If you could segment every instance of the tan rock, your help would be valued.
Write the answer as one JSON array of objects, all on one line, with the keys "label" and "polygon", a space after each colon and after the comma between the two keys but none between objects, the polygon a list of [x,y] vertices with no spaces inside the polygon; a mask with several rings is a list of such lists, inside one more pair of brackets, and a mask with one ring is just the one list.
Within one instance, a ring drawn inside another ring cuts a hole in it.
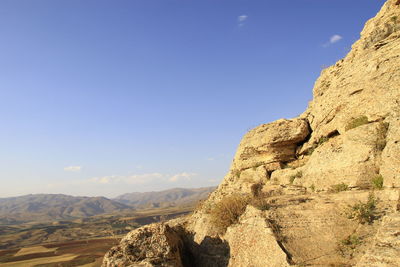
[{"label": "tan rock", "polygon": [[400,265],[400,213],[393,213],[384,217],[378,231],[370,248],[361,259],[355,267],[399,267]]},{"label": "tan rock", "polygon": [[295,158],[297,144],[303,141],[308,136],[309,132],[308,123],[303,119],[298,119],[286,120],[282,119],[274,122],[262,125],[248,132],[243,138],[236,153],[232,169],[241,170],[257,166],[275,163],[276,167],[271,166],[270,170],[279,168],[277,163],[285,161],[289,161]]},{"label": "tan rock", "polygon": [[395,187],[400,188],[400,120],[399,116],[398,118],[394,118],[391,122],[389,126],[386,143],[386,146],[382,154],[382,163],[380,167],[380,173],[384,179],[384,187]]},{"label": "tan rock", "polygon": [[302,184],[302,182],[298,180],[303,178],[303,173],[302,168],[293,169],[289,168],[287,169],[283,169],[274,171],[271,176],[270,182],[271,184],[275,184],[284,185],[293,184],[297,185],[298,184]]},{"label": "tan rock", "polygon": [[379,173],[378,160],[378,152],[376,148],[378,132],[378,123],[373,123],[360,126],[346,132],[342,135],[336,137],[324,143],[313,152],[306,165],[302,168],[303,174],[303,179],[296,179],[296,182],[306,187],[314,187],[318,190],[324,190],[328,189],[333,185],[343,183],[351,187],[358,187],[367,188],[371,187],[371,179]]},{"label": "tan rock", "polygon": [[224,237],[229,242],[231,257],[228,266],[235,267],[246,267],[250,266],[255,267],[263,267],[267,266],[272,267],[282,267],[289,266],[286,255],[279,245],[275,237],[273,232],[261,211],[249,205],[244,215],[240,219],[240,223],[229,227]]},{"label": "tan rock", "polygon": [[126,267],[130,266],[134,267],[138,266],[149,267],[153,266],[162,267],[181,267],[182,265],[181,257],[180,253],[183,247],[183,243],[178,234],[166,224],[154,224],[137,229],[131,232],[123,238],[118,246],[114,247],[105,255],[102,267],[117,267],[122,266]]}]

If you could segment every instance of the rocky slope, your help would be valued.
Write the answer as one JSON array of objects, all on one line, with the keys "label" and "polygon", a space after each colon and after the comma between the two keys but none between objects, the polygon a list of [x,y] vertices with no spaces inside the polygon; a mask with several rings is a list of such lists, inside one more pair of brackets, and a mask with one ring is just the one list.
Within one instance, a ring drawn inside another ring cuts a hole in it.
[{"label": "rocky slope", "polygon": [[388,0],[376,17],[367,22],[359,40],[355,43],[347,56],[322,72],[313,89],[313,99],[304,113],[297,118],[288,120],[284,119],[262,125],[248,132],[241,141],[230,170],[215,192],[190,217],[161,224],[154,224],[132,232],[123,239],[121,243],[106,254],[102,266],[278,266],[400,266],[400,215],[399,211],[400,171],[400,0]]}]

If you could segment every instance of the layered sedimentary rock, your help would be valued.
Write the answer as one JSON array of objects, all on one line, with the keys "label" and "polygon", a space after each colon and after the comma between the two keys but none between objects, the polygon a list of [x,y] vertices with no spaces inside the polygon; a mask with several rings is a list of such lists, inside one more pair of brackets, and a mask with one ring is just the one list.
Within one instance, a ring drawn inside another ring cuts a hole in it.
[{"label": "layered sedimentary rock", "polygon": [[[261,266],[400,266],[399,192],[400,184],[400,1],[388,0],[376,17],[367,22],[361,34],[360,40],[355,43],[347,56],[322,72],[313,89],[313,99],[306,110],[299,118],[280,120],[257,127],[245,135],[239,146],[230,170],[220,185],[200,207],[190,216],[177,221],[167,223],[179,241],[172,243],[164,242],[174,253],[161,253],[159,258],[176,260],[176,266]],[[244,196],[248,208],[224,231],[217,231],[213,210],[221,201],[233,195]],[[140,229],[130,234],[122,242],[116,253],[109,252],[105,257],[104,266],[117,266],[117,260],[132,257],[132,251],[148,250],[147,241],[148,237],[139,235]],[[165,240],[167,232],[153,230],[150,235]],[[123,266],[141,266],[135,264],[150,260],[149,256]],[[120,250],[123,245],[130,246],[133,250]]]}]

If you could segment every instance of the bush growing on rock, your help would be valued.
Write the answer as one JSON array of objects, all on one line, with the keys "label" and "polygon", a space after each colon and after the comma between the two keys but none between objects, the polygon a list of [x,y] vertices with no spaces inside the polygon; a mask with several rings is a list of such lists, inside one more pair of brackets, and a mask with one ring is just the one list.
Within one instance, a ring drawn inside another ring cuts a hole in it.
[{"label": "bush growing on rock", "polygon": [[375,189],[379,189],[379,190],[383,188],[383,177],[382,175],[378,175],[376,176],[371,180],[372,184]]},{"label": "bush growing on rock", "polygon": [[347,256],[352,257],[354,252],[359,245],[361,244],[361,240],[357,235],[353,234],[347,237],[339,242],[338,245],[338,250],[342,256]]},{"label": "bush growing on rock", "polygon": [[250,197],[238,194],[232,194],[234,195],[227,196],[222,199],[211,208],[210,213],[210,222],[215,228],[218,233],[224,233],[229,226],[238,222],[239,218],[245,211],[246,207],[249,203],[249,198]]},{"label": "bush growing on rock", "polygon": [[342,191],[346,191],[350,188],[349,187],[348,185],[344,183],[339,183],[341,184],[336,184],[331,186],[329,190],[330,192],[337,193]]},{"label": "bush growing on rock", "polygon": [[366,203],[359,202],[353,206],[350,206],[350,208],[348,212],[348,218],[357,220],[359,223],[363,224],[368,223],[372,223],[375,218],[375,216],[377,201],[374,195],[370,194]]}]

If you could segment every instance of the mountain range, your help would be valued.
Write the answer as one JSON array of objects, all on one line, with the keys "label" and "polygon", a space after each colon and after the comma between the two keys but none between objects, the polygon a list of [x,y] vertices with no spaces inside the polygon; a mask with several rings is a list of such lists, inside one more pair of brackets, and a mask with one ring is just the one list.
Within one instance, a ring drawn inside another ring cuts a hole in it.
[{"label": "mountain range", "polygon": [[0,224],[5,224],[36,221],[34,222],[61,220],[65,220],[88,217],[105,214],[111,214],[125,212],[133,212],[134,210],[148,208],[158,208],[193,205],[198,201],[207,197],[209,193],[213,191],[216,187],[207,187],[192,189],[176,188],[168,190],[156,192],[134,193],[124,194],[113,199],[109,199],[104,197],[81,197],[59,194],[33,194],[15,197],[4,198],[0,198]]}]

